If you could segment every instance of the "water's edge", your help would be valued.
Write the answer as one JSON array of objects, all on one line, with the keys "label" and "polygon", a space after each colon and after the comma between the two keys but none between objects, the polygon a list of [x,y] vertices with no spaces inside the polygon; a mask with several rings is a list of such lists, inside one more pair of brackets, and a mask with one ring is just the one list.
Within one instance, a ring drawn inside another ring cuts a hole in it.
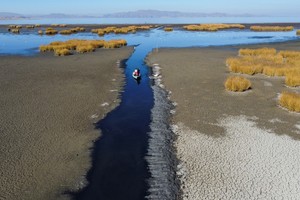
[{"label": "water's edge", "polygon": [[[168,98],[168,92],[160,86],[160,77],[155,78],[152,86],[154,97],[154,105],[151,111],[151,118],[152,120],[150,126],[151,131],[149,134],[149,143],[148,152],[146,158],[151,176],[148,181],[149,185],[149,194],[146,198],[151,200],[154,199],[172,200],[176,199],[180,199],[180,192],[179,181],[176,174],[176,170],[178,163],[178,161],[175,154],[175,150],[173,144],[175,139],[175,135],[172,131],[169,125],[169,121],[171,116],[171,111],[174,107],[171,103]],[[151,73],[159,74],[159,66],[154,66],[153,68],[149,67],[149,71],[155,71]]]}]

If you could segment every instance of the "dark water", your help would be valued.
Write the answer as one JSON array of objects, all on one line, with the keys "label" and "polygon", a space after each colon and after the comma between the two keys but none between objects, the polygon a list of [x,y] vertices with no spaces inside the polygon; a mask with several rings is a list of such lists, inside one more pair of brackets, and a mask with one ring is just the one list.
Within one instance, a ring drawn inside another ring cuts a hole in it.
[{"label": "dark water", "polygon": [[[148,52],[141,46],[137,46],[134,52],[126,63],[126,67],[125,71],[126,77],[126,84],[121,97],[121,104],[113,111],[107,115],[107,117],[96,124],[96,128],[101,130],[103,136],[95,143],[93,153],[93,167],[88,173],[87,178],[89,182],[88,186],[74,196],[74,199],[87,199],[91,200],[96,199],[112,200],[117,199],[129,199],[127,200],[143,199],[147,194],[148,185],[146,181],[150,176],[145,159],[148,146],[148,134],[150,130],[149,126],[151,118],[151,110],[153,106],[153,93],[150,86],[150,82],[148,76],[148,68],[143,63],[143,59]],[[131,73],[136,67],[140,68],[142,76],[140,84],[132,78]]]}]

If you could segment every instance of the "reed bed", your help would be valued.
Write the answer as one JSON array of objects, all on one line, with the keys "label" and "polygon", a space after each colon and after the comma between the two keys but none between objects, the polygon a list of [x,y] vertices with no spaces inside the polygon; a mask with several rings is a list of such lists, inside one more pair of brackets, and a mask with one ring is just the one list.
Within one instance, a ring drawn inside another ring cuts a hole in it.
[{"label": "reed bed", "polygon": [[189,25],[182,27],[185,29],[189,31],[210,31],[212,32],[225,29],[244,29],[245,27],[244,25],[238,24],[202,24],[198,25]]},{"label": "reed bed", "polygon": [[152,28],[152,26],[148,25],[150,26],[143,25],[145,26],[132,26],[118,27],[112,26],[104,28],[92,29],[91,32],[94,33],[98,34],[100,36],[104,36],[106,34],[113,33],[117,34],[121,34],[134,33],[139,30],[148,30]]},{"label": "reed bed", "polygon": [[164,31],[169,32],[173,31],[173,27],[166,27],[165,26]]},{"label": "reed bed", "polygon": [[22,27],[22,25],[9,25],[8,28],[11,29],[21,29]]},{"label": "reed bed", "polygon": [[85,30],[85,28],[81,27],[78,27],[74,28],[65,30],[61,30],[59,33],[63,35],[67,35],[74,34],[80,32],[84,32]]},{"label": "reed bed", "polygon": [[270,77],[277,76],[285,77],[285,82],[287,86],[295,87],[300,86],[300,51],[281,51],[277,52],[276,49],[270,48],[262,48],[258,49],[239,49],[239,57],[233,57],[226,59],[226,64],[231,72],[251,75],[258,74],[263,74]]},{"label": "reed bed", "polygon": [[242,92],[251,89],[251,82],[247,79],[243,77],[237,76],[232,76],[228,78],[227,79],[224,84],[225,87],[227,91],[240,92]]},{"label": "reed bed", "polygon": [[54,35],[58,33],[58,31],[54,29],[51,29],[47,28],[45,32],[46,35]]},{"label": "reed bed", "polygon": [[84,40],[72,39],[74,40],[69,40],[64,42],[60,41],[52,42],[50,44],[46,45],[41,45],[39,49],[42,52],[48,52],[46,51],[54,52],[55,55],[61,56],[66,55],[70,55],[74,52],[81,53],[91,52],[96,50],[98,48],[118,48],[122,46],[126,46],[127,45],[127,41],[122,39],[116,40],[105,41],[103,40]]},{"label": "reed bed", "polygon": [[294,29],[294,27],[292,26],[252,26],[249,28],[253,31],[257,31],[259,32],[263,31],[272,32],[287,31],[293,31]]},{"label": "reed bed", "polygon": [[29,29],[34,29],[35,27],[35,25],[27,25],[26,28]]},{"label": "reed bed", "polygon": [[10,32],[12,33],[19,34],[20,33],[20,29],[14,28],[15,29],[11,29]]},{"label": "reed bed", "polygon": [[300,94],[296,93],[288,92],[282,92],[279,98],[279,102],[280,106],[281,106],[289,110],[290,111],[296,112],[300,112]]}]

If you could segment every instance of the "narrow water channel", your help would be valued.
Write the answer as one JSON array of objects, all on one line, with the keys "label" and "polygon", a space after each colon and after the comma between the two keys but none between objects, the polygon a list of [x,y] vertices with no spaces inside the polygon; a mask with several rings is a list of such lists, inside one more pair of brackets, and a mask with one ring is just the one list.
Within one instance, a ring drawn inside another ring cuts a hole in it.
[{"label": "narrow water channel", "polygon": [[[146,181],[150,176],[145,159],[148,146],[148,134],[150,130],[149,126],[151,118],[151,110],[153,106],[153,94],[148,76],[148,67],[144,65],[144,59],[150,50],[140,45],[135,47],[135,50],[125,64],[126,83],[124,90],[121,94],[121,103],[117,108],[96,124],[96,128],[101,130],[102,135],[99,140],[95,143],[92,157],[93,159],[92,168],[88,173],[87,179],[89,183],[88,186],[78,193],[74,199],[84,199],[88,200],[99,199],[107,200],[124,199],[132,200],[139,199],[143,199],[147,194],[148,185]],[[141,69],[142,78],[139,84],[131,76],[132,71],[137,67]]]}]

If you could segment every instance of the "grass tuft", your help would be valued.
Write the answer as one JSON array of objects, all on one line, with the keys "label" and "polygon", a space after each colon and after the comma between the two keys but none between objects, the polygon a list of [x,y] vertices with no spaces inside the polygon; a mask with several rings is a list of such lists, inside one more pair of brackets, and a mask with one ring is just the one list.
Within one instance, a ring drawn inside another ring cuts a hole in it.
[{"label": "grass tuft", "polygon": [[292,26],[252,26],[249,28],[253,31],[257,31],[260,32],[264,31],[271,32],[286,31],[293,31],[294,29],[294,27]]},{"label": "grass tuft", "polygon": [[210,31],[212,32],[224,29],[244,29],[245,27],[244,25],[238,24],[202,24],[198,25],[189,25],[182,27],[185,29],[191,31]]},{"label": "grass tuft", "polygon": [[225,85],[225,89],[229,91],[238,92],[242,92],[251,89],[251,82],[247,79],[243,77],[235,76],[234,76],[227,78],[227,79],[224,84]]},{"label": "grass tuft", "polygon": [[296,93],[288,92],[284,92],[280,95],[279,99],[279,103],[282,107],[286,108],[291,111],[298,112],[300,112],[300,94]]},{"label": "grass tuft", "polygon": [[169,32],[173,31],[173,27],[166,27],[165,26],[164,31]]},{"label": "grass tuft", "polygon": [[71,55],[71,51],[70,50],[66,48],[61,48],[63,49],[55,49],[54,53],[55,53],[56,56],[62,56]]},{"label": "grass tuft", "polygon": [[289,77],[286,81],[287,85],[295,87],[298,77],[300,78],[300,51],[282,51],[276,52],[276,49],[268,48],[261,48],[259,49],[239,49],[239,57],[234,57],[226,59],[226,64],[231,72],[252,75],[260,73],[269,76],[287,76],[287,74],[294,74],[289,76]]},{"label": "grass tuft", "polygon": [[[83,53],[95,51],[98,48],[103,48],[101,47],[108,48],[118,48],[122,46],[126,46],[127,45],[127,41],[122,39],[116,40],[105,41],[103,40],[84,40],[72,39],[74,40],[69,40],[64,42],[60,41],[54,41],[47,45],[41,45],[38,49],[42,52],[52,51],[57,55],[69,55],[74,51],[78,52],[79,53]],[[69,51],[67,53],[66,49],[67,50]]]}]

